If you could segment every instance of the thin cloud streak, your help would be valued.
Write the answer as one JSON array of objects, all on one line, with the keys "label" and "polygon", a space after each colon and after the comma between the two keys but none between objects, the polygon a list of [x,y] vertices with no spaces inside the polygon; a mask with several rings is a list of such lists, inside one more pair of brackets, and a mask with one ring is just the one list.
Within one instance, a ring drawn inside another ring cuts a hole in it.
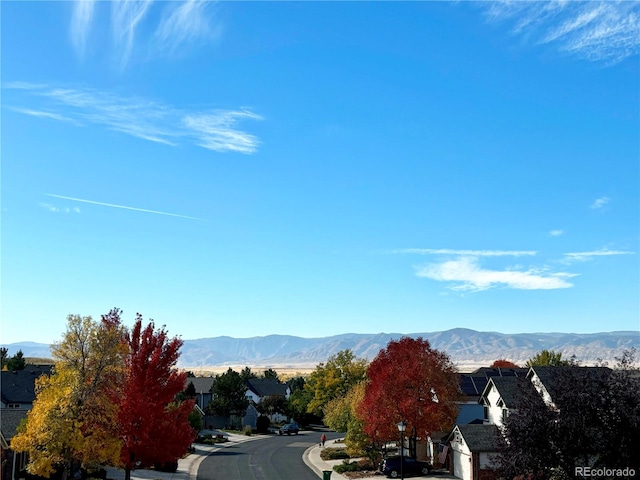
[{"label": "thin cloud streak", "polygon": [[406,249],[399,249],[393,250],[389,253],[406,254],[433,255],[457,255],[472,256],[476,257],[483,256],[491,257],[496,256],[534,256],[538,253],[535,251],[526,251],[492,250],[466,250],[444,249],[431,249],[410,248]]},{"label": "thin cloud streak", "polygon": [[633,255],[637,252],[630,251],[601,249],[602,250],[579,252],[573,252],[564,254],[566,261],[585,261],[590,260],[594,257],[610,256],[619,255]]},{"label": "thin cloud streak", "polygon": [[260,142],[255,136],[240,130],[237,124],[243,120],[263,120],[261,116],[247,109],[227,110],[218,109],[210,111],[186,111],[146,99],[121,97],[111,93],[91,89],[57,88],[20,82],[4,83],[4,88],[27,93],[37,99],[42,99],[47,105],[35,108],[17,107],[13,109],[24,114],[80,124],[90,123],[103,126],[111,130],[146,140],[171,146],[177,146],[182,139],[212,151],[250,154],[255,153]]},{"label": "thin cloud streak", "polygon": [[112,30],[116,47],[120,52],[120,62],[122,69],[126,66],[132,53],[136,31],[136,29],[147,13],[152,3],[152,0],[119,0],[112,3]]},{"label": "thin cloud streak", "polygon": [[95,4],[94,0],[80,0],[75,2],[72,14],[70,33],[72,43],[80,55],[84,57],[86,50],[87,40],[93,19]]},{"label": "thin cloud streak", "polygon": [[491,2],[486,8],[487,16],[494,21],[515,23],[512,29],[513,35],[519,35],[532,43],[554,45],[560,50],[590,61],[601,62],[608,65],[615,64],[638,53],[640,49],[640,3],[630,1],[598,1],[578,2],[562,0],[553,0],[548,2],[508,1]]},{"label": "thin cloud streak", "polygon": [[61,121],[69,122],[78,125],[82,125],[73,119],[56,113],[45,111],[34,110],[25,108],[15,107],[9,107],[10,109],[19,113],[36,117],[45,118]]},{"label": "thin cloud streak", "polygon": [[65,196],[54,194],[49,194],[45,193],[44,195],[50,197],[72,201],[96,205],[109,207],[155,214],[182,218],[207,222],[208,220],[200,218],[177,214],[140,208],[94,201]]},{"label": "thin cloud streak", "polygon": [[564,231],[560,229],[555,229],[557,230],[551,230],[549,233],[549,235],[555,237],[562,236],[564,233]]}]

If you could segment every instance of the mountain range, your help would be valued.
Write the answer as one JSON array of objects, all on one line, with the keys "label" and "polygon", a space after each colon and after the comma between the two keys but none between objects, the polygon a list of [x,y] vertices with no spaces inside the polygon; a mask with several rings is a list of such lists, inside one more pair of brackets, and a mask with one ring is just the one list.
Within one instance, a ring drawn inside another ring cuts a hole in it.
[{"label": "mountain range", "polygon": [[[433,348],[446,352],[459,367],[487,366],[497,359],[507,359],[522,365],[536,353],[544,349],[561,352],[564,359],[574,355],[584,365],[594,364],[600,359],[612,365],[625,349],[635,348],[640,352],[640,331],[622,331],[585,334],[567,333],[530,333],[506,334],[495,332],[481,332],[469,329],[457,328],[450,330],[428,333],[405,334],[395,333],[361,334],[350,333],[326,337],[308,338],[286,335],[271,335],[259,337],[239,338],[224,336],[183,341],[179,367],[205,369],[210,367],[241,366],[284,368],[312,368],[342,350],[349,349],[358,357],[371,360],[392,340],[397,340],[404,336],[421,337],[428,340]],[[31,342],[22,342],[2,346],[8,348],[10,356],[21,349],[25,357],[51,357],[48,345]]]}]

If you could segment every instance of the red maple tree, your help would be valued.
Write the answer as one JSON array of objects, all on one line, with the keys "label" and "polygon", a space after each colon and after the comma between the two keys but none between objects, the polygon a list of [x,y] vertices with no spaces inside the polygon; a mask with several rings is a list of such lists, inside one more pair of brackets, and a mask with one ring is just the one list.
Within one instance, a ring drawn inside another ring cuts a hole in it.
[{"label": "red maple tree", "polygon": [[401,420],[407,423],[407,435],[423,439],[433,431],[445,431],[451,428],[456,418],[457,408],[453,402],[459,395],[458,380],[455,367],[446,353],[431,348],[429,341],[418,338],[404,337],[397,341],[392,341],[381,351],[368,367],[367,374],[369,381],[366,386],[365,396],[358,408],[358,416],[363,420],[365,432],[374,443],[399,438],[397,425]]},{"label": "red maple tree", "polygon": [[519,366],[513,362],[510,361],[505,359],[498,359],[492,363],[490,367],[493,368],[519,368]]},{"label": "red maple tree", "polygon": [[194,405],[194,400],[176,401],[176,395],[185,388],[186,374],[175,369],[183,341],[176,337],[170,339],[164,327],[156,330],[153,321],[143,328],[141,315],[137,314],[136,321],[132,330],[125,335],[129,350],[126,362],[126,374],[121,393],[119,418],[120,434],[122,440],[121,461],[125,469],[125,479],[129,480],[131,469],[175,462],[185,454],[196,435],[188,420],[188,416]]}]

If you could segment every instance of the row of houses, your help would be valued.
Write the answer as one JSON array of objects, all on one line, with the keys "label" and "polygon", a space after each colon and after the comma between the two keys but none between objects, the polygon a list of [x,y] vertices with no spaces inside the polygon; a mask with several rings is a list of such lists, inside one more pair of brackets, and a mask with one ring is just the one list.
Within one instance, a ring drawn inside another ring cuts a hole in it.
[{"label": "row of houses", "polygon": [[[553,401],[555,394],[555,374],[561,367],[535,366],[528,368],[481,368],[471,373],[459,375],[460,388],[465,397],[460,401],[457,422],[451,431],[434,435],[427,440],[427,455],[435,465],[447,468],[452,475],[463,480],[483,480],[495,478],[495,461],[499,450],[501,437],[506,420],[510,414],[518,408],[518,401],[523,390],[530,395],[539,395],[548,407],[555,408]],[[584,367],[595,374],[611,370],[605,367]]]},{"label": "row of houses", "polygon": [[[290,387],[286,384],[282,383],[275,379],[267,378],[251,378],[246,381],[246,391],[245,396],[250,403],[244,415],[234,418],[209,415],[207,408],[212,399],[211,388],[215,379],[214,377],[188,377],[186,388],[190,382],[194,385],[196,396],[196,404],[204,412],[204,424],[206,429],[223,428],[227,427],[234,423],[244,426],[248,425],[255,429],[257,426],[257,420],[260,415],[258,411],[258,404],[263,400],[269,397],[280,397],[288,400],[291,393]],[[268,416],[272,423],[285,422],[287,417],[279,413],[274,413]]]}]

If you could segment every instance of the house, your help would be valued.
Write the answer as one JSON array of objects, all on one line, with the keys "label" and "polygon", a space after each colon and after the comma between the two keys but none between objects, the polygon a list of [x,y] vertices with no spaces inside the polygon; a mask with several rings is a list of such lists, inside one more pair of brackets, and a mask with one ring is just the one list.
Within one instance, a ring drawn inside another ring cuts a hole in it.
[{"label": "house", "polygon": [[[261,415],[258,411],[258,404],[265,399],[271,397],[279,397],[285,400],[289,398],[291,391],[290,387],[286,384],[280,383],[277,379],[257,378],[252,378],[247,380],[247,387],[246,398],[251,402],[243,419],[243,425],[250,425],[255,429],[257,425],[257,418]],[[282,422],[287,421],[287,417],[280,413],[273,413],[268,415],[272,422]]]},{"label": "house", "polygon": [[290,387],[286,384],[280,383],[277,379],[255,378],[247,380],[247,398],[255,403],[258,403],[262,400],[268,397],[281,397],[288,399],[291,393]]},{"label": "house", "polygon": [[16,454],[10,448],[11,439],[15,436],[19,425],[27,417],[27,413],[32,407],[36,397],[35,390],[35,380],[43,374],[51,375],[52,365],[26,365],[25,369],[14,371],[0,371],[0,444],[2,460],[1,478],[15,480],[26,467],[26,455],[22,453]]},{"label": "house", "polygon": [[482,394],[490,379],[497,378],[508,378],[525,377],[529,369],[525,368],[516,368],[482,367],[470,373],[458,374],[459,380],[460,390],[463,395],[458,402],[458,416],[456,422],[457,424],[478,423],[483,423],[484,413],[483,405],[479,401]]},{"label": "house", "polygon": [[[255,429],[257,425],[257,418],[261,415],[258,411],[257,406],[262,400],[268,397],[281,397],[288,400],[291,391],[289,386],[281,383],[274,379],[253,378],[246,381],[247,388],[245,395],[249,401],[249,405],[242,418],[237,418],[233,421],[226,417],[207,415],[204,416],[204,422],[205,428],[211,429],[218,428],[224,428],[230,425],[230,421],[240,424],[239,426],[249,425]],[[208,412],[208,406],[213,397],[211,390],[215,377],[187,377],[185,388],[189,383],[193,383],[196,394],[196,403],[204,412]],[[287,421],[286,417],[280,414],[274,414],[270,416],[272,422],[276,422]]]},{"label": "house", "polygon": [[[538,393],[542,398],[546,405],[553,409],[557,408],[553,401],[557,392],[557,381],[558,375],[565,371],[567,367],[547,366],[533,366],[528,371],[526,377],[535,388]],[[570,367],[580,369],[587,375],[583,378],[591,378],[595,381],[600,380],[611,374],[612,370],[607,367],[584,367]]]},{"label": "house", "polygon": [[525,391],[532,395],[536,393],[531,383],[527,378],[511,376],[512,377],[494,377],[490,378],[481,395],[478,403],[483,406],[483,423],[495,425],[502,428],[510,411],[516,409],[519,396]]},{"label": "house", "polygon": [[489,480],[495,478],[494,467],[494,459],[499,446],[500,433],[496,425],[484,424],[464,424],[455,426],[445,441],[448,447],[445,451],[448,458],[449,472],[456,477],[468,480]]},{"label": "house", "polygon": [[187,377],[186,382],[185,388],[190,384],[188,383],[193,383],[195,389],[196,395],[196,404],[205,412],[212,398],[211,388],[216,377]]}]

